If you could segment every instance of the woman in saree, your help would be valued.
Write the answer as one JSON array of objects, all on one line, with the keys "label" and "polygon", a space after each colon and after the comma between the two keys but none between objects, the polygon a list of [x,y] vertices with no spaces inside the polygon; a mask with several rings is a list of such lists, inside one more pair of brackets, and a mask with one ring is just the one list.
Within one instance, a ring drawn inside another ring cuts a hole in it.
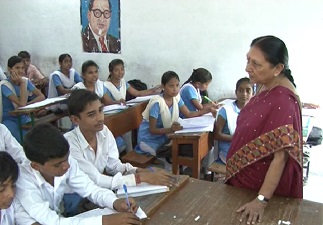
[{"label": "woman in saree", "polygon": [[285,43],[277,37],[271,36],[263,36],[253,40],[249,51],[247,54],[247,63],[246,70],[252,83],[256,83],[260,86],[257,93],[241,111],[237,121],[237,127],[227,157],[227,166],[226,183],[230,185],[242,188],[251,189],[258,192],[258,195],[250,202],[240,207],[236,212],[242,212],[240,219],[241,223],[246,218],[247,224],[253,224],[261,221],[266,206],[270,199],[274,194],[288,197],[299,198],[303,198],[302,153],[302,133],[300,103],[295,87],[296,87],[288,63],[288,52]]}]

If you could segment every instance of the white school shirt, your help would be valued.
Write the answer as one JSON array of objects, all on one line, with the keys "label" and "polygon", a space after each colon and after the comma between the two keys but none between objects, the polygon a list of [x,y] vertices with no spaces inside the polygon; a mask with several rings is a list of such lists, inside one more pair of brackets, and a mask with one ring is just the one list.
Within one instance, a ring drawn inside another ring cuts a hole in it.
[{"label": "white school shirt", "polygon": [[23,162],[26,159],[25,154],[22,147],[19,143],[11,134],[11,133],[5,125],[1,124],[0,125],[0,151],[5,151],[9,153],[14,159],[18,164]]},{"label": "white school shirt", "polygon": [[0,225],[13,225],[15,224],[14,219],[14,206],[12,205],[7,209],[2,209],[0,210],[1,212]]},{"label": "white school shirt", "polygon": [[[101,188],[94,184],[92,180],[81,170],[79,168],[76,160],[69,156],[68,162],[69,160],[70,167],[64,175],[60,177],[55,177],[54,182],[54,187],[49,184],[38,171],[33,169],[30,165],[30,161],[26,160],[23,165],[20,165],[20,173],[19,178],[16,184],[17,188],[16,197],[24,209],[29,215],[31,218],[44,225],[75,225],[102,224],[102,216],[83,218],[72,217],[66,218],[61,216],[60,205],[66,189],[70,188],[82,197],[86,197],[91,201],[100,206],[113,209],[113,203],[117,198],[111,190]],[[16,220],[18,224],[27,224],[24,218],[17,213],[16,216]]]},{"label": "white school shirt", "polygon": [[[114,136],[108,128],[104,125],[103,130],[96,133],[97,143],[97,150],[95,155],[94,151],[86,140],[81,131],[78,127],[64,135],[70,146],[70,153],[73,158],[77,160],[80,167],[98,186],[110,189],[112,190],[122,188],[123,183],[129,186],[136,186],[136,182],[134,174],[137,168],[128,163],[122,163],[119,158],[119,153]],[[104,170],[109,174],[114,176],[108,176],[103,174]],[[129,174],[124,176],[121,174]]]}]

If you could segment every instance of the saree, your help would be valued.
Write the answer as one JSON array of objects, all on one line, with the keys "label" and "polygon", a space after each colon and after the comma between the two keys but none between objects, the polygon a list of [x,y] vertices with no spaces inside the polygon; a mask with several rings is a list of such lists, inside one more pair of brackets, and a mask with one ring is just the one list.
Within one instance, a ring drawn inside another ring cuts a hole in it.
[{"label": "saree", "polygon": [[271,163],[274,158],[274,153],[281,150],[287,151],[289,157],[288,158],[279,182],[274,193],[274,194],[287,197],[302,198],[303,194],[302,146],[302,132],[300,103],[298,97],[290,89],[280,86],[278,86],[268,91],[264,91],[253,97],[245,107],[241,110],[237,120],[237,126],[227,157],[227,164],[226,183],[237,187],[251,189],[255,191],[259,191],[265,179],[266,174]]}]

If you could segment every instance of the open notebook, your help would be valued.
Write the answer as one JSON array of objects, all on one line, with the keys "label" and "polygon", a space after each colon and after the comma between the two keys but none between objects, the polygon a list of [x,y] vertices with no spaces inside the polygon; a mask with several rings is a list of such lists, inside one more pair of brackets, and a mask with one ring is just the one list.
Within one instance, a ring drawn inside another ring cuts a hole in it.
[{"label": "open notebook", "polygon": [[[130,197],[135,197],[153,194],[166,192],[170,190],[169,189],[167,186],[157,185],[153,185],[143,182],[138,185],[133,187],[127,187],[128,195]],[[121,189],[118,189],[116,194],[118,198],[123,198],[125,197],[125,193],[122,187]]]}]

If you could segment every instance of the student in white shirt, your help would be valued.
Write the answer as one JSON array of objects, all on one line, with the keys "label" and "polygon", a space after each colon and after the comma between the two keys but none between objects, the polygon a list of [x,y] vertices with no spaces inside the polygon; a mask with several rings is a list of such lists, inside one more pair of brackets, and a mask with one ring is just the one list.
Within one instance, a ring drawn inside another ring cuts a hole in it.
[{"label": "student in white shirt", "polygon": [[[16,182],[18,178],[19,169],[17,164],[11,155],[7,152],[2,151],[0,154],[0,225],[12,225],[16,224],[15,221],[16,213],[18,208],[14,201],[16,190]],[[32,220],[26,220],[26,225],[38,225]],[[26,215],[21,215],[24,216]]]},{"label": "student in white shirt", "polygon": [[[28,160],[20,168],[20,176],[17,182],[17,193],[16,197],[23,208],[31,218],[43,225],[49,225],[100,224],[104,225],[121,224],[140,224],[139,220],[134,214],[138,208],[134,199],[130,198],[130,208],[128,208],[125,199],[118,199],[112,191],[99,187],[92,182],[86,174],[80,170],[76,161],[71,157],[69,157],[69,144],[58,129],[48,124],[43,124],[35,127],[26,134],[23,147]],[[73,217],[66,218],[62,216],[62,212],[61,205],[63,196],[68,188],[98,205],[102,207],[107,207],[123,213],[118,213],[110,215],[95,216],[87,218]],[[18,224],[26,224],[24,219],[18,213],[16,217]]]},{"label": "student in white shirt", "polygon": [[[100,98],[94,93],[84,89],[80,89],[72,92],[68,100],[68,109],[70,114],[70,118],[77,127],[64,135],[70,145],[71,156],[77,160],[80,167],[96,184],[102,187],[112,189],[121,188],[123,184],[130,186],[135,186],[140,182],[147,182],[152,184],[165,185],[169,186],[173,185],[174,175],[170,174],[163,170],[153,171],[146,169],[137,168],[128,163],[122,163],[119,158],[119,155],[115,140],[112,133],[104,124],[103,104],[100,102]],[[105,174],[114,175],[109,176]]]},{"label": "student in white shirt", "polygon": [[1,124],[0,125],[0,151],[4,151],[9,153],[14,159],[17,163],[21,163],[26,159],[25,154],[22,147],[18,142],[11,134],[7,127],[5,125]]}]

